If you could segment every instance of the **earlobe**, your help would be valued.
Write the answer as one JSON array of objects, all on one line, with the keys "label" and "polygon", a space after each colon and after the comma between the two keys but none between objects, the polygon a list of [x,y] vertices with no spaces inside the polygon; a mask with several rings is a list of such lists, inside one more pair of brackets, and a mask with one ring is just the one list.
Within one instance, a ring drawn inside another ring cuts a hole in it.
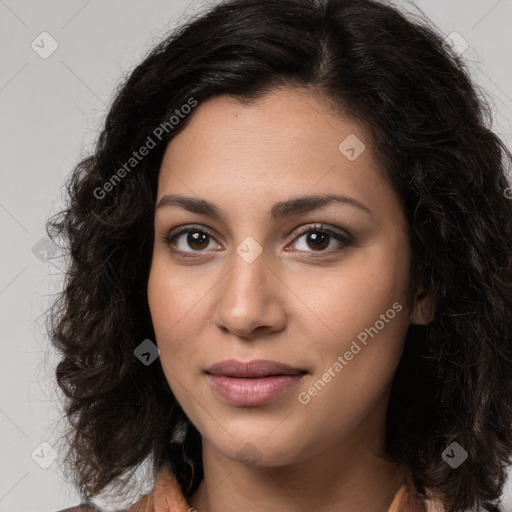
[{"label": "earlobe", "polygon": [[420,289],[416,295],[411,316],[411,324],[425,325],[434,320],[435,314],[435,301],[432,293],[424,290]]}]

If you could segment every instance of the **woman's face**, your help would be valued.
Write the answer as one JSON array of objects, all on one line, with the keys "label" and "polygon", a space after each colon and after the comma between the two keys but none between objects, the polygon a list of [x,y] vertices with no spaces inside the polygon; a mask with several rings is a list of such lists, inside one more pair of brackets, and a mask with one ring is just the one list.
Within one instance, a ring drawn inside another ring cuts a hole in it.
[{"label": "woman's face", "polygon": [[[373,439],[382,440],[389,385],[401,355],[408,324],[422,322],[417,305],[408,303],[410,254],[401,202],[385,177],[361,125],[335,115],[313,91],[283,88],[272,92],[248,107],[227,96],[219,96],[198,105],[186,128],[169,143],[164,156],[159,176],[153,257],[148,286],[148,298],[163,370],[177,400],[205,441],[219,454],[236,461],[269,466],[292,464],[343,446],[359,447]],[[243,366],[228,364],[217,368],[216,377],[206,372],[214,364],[228,360],[243,363],[262,359],[289,365],[292,373],[265,363],[244,369],[256,372],[243,375]],[[174,236],[178,227],[188,227],[189,231]],[[340,196],[339,200],[326,201],[327,196]],[[295,201],[314,196],[320,200]]]}]

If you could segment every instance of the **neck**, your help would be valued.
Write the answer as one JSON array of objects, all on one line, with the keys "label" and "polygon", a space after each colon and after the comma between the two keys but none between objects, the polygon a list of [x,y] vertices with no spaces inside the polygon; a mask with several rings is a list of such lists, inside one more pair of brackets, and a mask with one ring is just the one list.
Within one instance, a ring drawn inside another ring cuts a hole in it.
[{"label": "neck", "polygon": [[226,458],[203,438],[203,456],[204,478],[196,491],[189,499],[190,505],[198,512],[223,512],[230,510],[277,512],[302,512],[306,510],[328,510],[334,512],[358,512],[362,510],[369,512],[387,512],[396,493],[404,481],[404,473],[400,467],[377,456],[373,446],[360,444],[356,447],[340,442],[338,446],[332,446],[326,451],[306,460],[290,465],[278,467],[247,466]]}]

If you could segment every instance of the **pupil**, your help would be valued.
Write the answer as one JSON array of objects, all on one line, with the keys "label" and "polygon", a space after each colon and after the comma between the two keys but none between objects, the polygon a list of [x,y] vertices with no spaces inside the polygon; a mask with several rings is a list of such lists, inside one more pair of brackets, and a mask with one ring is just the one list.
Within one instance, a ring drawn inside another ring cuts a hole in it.
[{"label": "pupil", "polygon": [[327,247],[328,243],[327,244],[325,243],[327,240],[329,236],[328,234],[310,233],[308,237],[308,239],[313,240],[314,244],[314,248],[319,249]]},{"label": "pupil", "polygon": [[197,246],[201,246],[198,248],[203,248],[208,245],[206,241],[206,239],[208,235],[206,233],[196,232],[190,232],[188,236],[188,238],[187,243],[191,246],[195,245]]}]

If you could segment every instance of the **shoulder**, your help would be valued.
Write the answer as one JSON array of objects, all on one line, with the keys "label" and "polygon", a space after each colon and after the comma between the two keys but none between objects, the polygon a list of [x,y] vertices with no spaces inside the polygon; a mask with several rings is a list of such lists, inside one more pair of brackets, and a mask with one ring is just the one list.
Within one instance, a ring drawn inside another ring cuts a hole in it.
[{"label": "shoulder", "polygon": [[94,505],[90,503],[84,503],[75,506],[57,511],[58,512],[102,512],[101,509]]},{"label": "shoulder", "polygon": [[[158,476],[154,485],[150,492],[139,497],[136,502],[121,510],[117,510],[114,512],[153,512],[157,510],[181,511],[185,510],[188,512],[191,508],[186,501],[179,484],[176,478],[171,471],[164,468],[159,471]],[[91,502],[85,502],[72,507],[57,511],[58,512],[104,512],[98,506]]]},{"label": "shoulder", "polygon": [[[136,502],[121,510],[116,510],[116,512],[146,512],[153,511],[153,493],[150,493],[143,496]],[[92,502],[87,503],[82,503],[78,505],[68,508],[57,511],[58,512],[105,512]]]},{"label": "shoulder", "polygon": [[[425,512],[445,512],[445,509],[441,502],[431,498],[426,500],[425,501]],[[493,507],[489,508],[475,506],[464,511],[466,512],[507,512],[499,508]]]}]

